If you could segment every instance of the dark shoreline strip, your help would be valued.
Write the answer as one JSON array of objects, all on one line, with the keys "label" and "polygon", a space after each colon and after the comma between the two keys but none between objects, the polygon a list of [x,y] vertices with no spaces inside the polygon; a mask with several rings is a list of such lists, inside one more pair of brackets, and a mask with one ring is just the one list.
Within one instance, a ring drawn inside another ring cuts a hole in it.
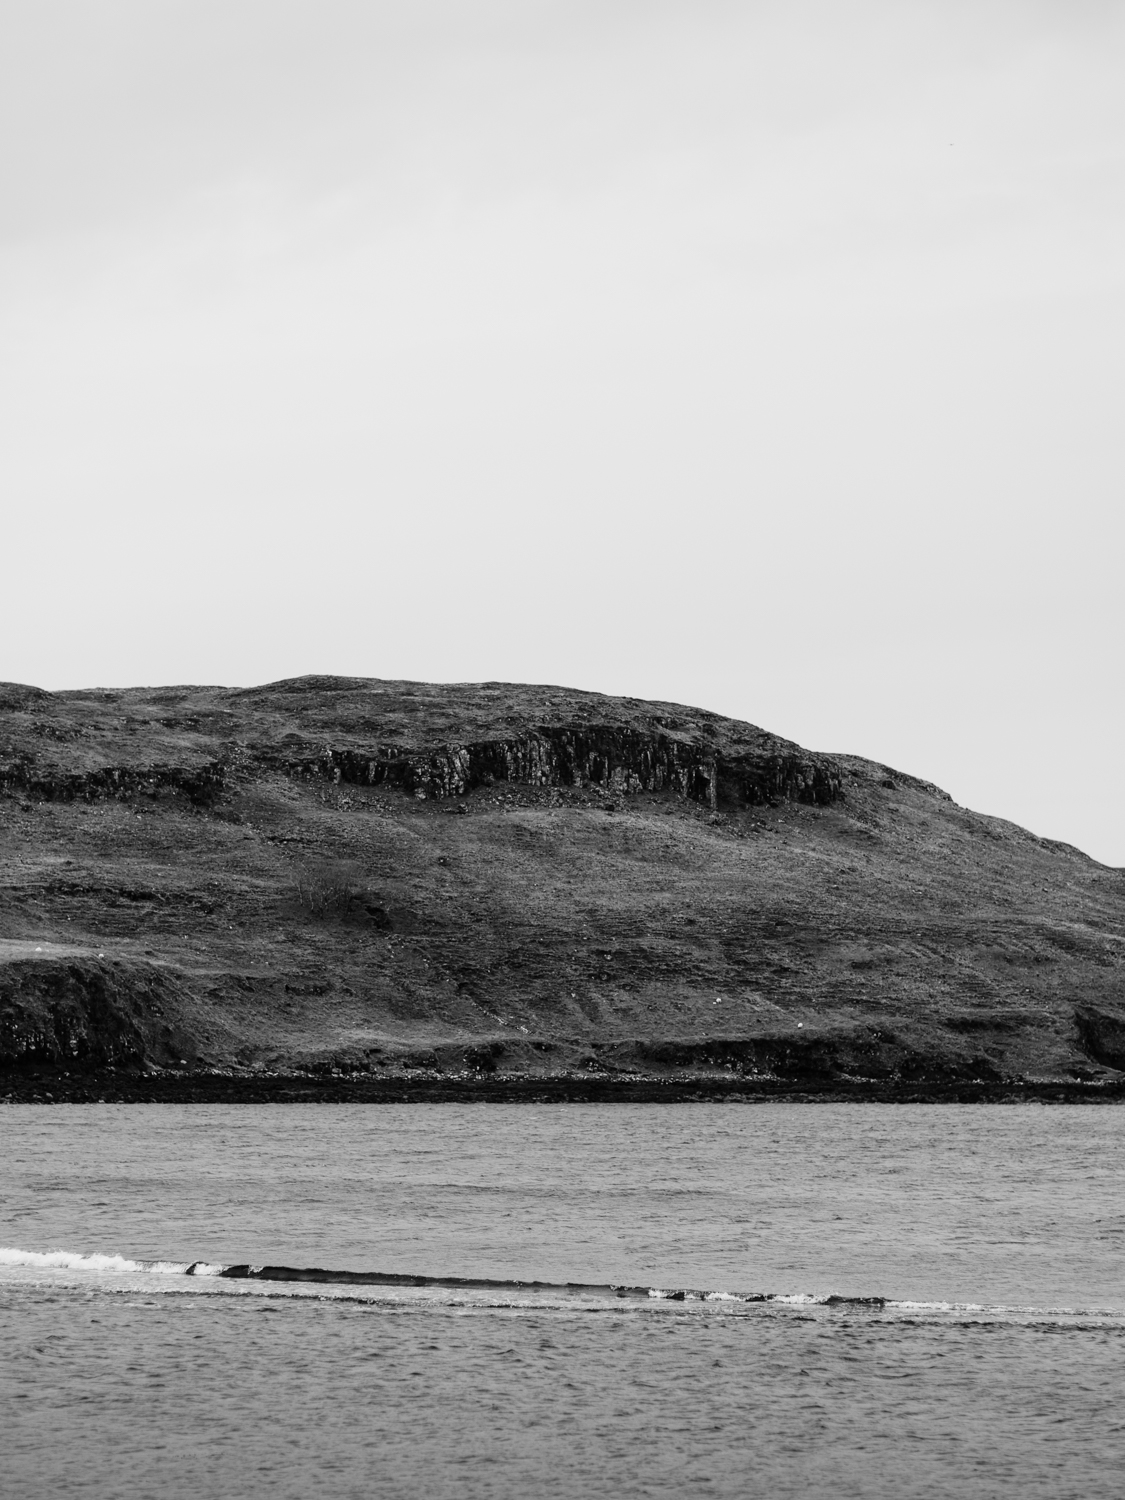
[{"label": "dark shoreline strip", "polygon": [[360,1076],[324,1078],[296,1075],[241,1076],[217,1073],[145,1074],[124,1072],[64,1073],[38,1069],[0,1073],[0,1101],[19,1103],[91,1103],[95,1102],[207,1104],[322,1103],[681,1103],[721,1101],[827,1103],[992,1103],[1125,1104],[1125,1079],[1093,1084],[1012,1080],[998,1083],[842,1081],[838,1080],[754,1081],[735,1078],[636,1078],[533,1077],[425,1078]]}]

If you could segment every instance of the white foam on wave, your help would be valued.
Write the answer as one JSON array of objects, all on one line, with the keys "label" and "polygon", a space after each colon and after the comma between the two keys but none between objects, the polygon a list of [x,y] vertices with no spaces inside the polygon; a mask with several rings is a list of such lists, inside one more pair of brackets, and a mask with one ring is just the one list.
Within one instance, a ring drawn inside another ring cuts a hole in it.
[{"label": "white foam on wave", "polygon": [[[0,1265],[21,1266],[44,1269],[59,1269],[127,1273],[146,1270],[159,1263],[147,1263],[118,1255],[86,1254],[61,1250],[41,1252],[25,1250],[13,1247],[0,1247]],[[177,1268],[183,1270],[186,1266]]]},{"label": "white foam on wave", "polygon": [[1039,1319],[1056,1320],[1089,1320],[1108,1321],[1119,1325],[1125,1317],[1125,1310],[1120,1307],[1076,1306],[907,1300],[894,1299],[887,1302],[887,1311],[896,1315],[905,1313],[944,1314],[960,1317],[986,1318],[992,1320],[1018,1320],[1022,1322]]},{"label": "white foam on wave", "polygon": [[983,1311],[987,1310],[985,1304],[969,1303],[957,1303],[946,1301],[895,1300],[889,1300],[887,1306],[894,1311],[946,1312]]}]

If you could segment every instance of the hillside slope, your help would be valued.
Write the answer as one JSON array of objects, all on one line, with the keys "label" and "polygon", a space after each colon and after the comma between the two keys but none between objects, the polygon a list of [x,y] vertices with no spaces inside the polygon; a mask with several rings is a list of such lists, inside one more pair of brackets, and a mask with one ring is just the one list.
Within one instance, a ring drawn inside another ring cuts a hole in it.
[{"label": "hillside slope", "polygon": [[547,687],[304,678],[246,690],[190,687],[53,693],[0,684],[0,1071],[81,1075],[110,1069],[429,1076],[532,1073],[802,1081],[1110,1080],[1125,1068],[1125,875],[1005,822],[965,811],[931,785],[856,757],[814,754],[757,728],[694,709]]}]

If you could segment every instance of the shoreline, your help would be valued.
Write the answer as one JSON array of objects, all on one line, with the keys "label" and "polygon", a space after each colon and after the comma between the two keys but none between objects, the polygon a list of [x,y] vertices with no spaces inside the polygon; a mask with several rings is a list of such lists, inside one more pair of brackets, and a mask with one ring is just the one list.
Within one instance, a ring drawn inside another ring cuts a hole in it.
[{"label": "shoreline", "polygon": [[0,1077],[0,1104],[133,1103],[204,1104],[331,1103],[397,1104],[408,1103],[653,1103],[734,1102],[960,1104],[1125,1104],[1125,1078],[1095,1084],[1063,1081],[943,1082],[806,1081],[705,1078],[619,1078],[550,1076],[464,1077],[312,1077],[301,1075],[236,1076],[221,1074],[57,1074],[45,1071]]}]

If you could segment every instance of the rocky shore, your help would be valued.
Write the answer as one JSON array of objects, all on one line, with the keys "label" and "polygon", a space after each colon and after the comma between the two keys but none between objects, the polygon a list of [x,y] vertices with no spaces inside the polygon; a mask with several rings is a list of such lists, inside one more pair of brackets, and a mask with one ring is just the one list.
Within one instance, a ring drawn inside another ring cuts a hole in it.
[{"label": "rocky shore", "polygon": [[801,1084],[776,1080],[754,1081],[697,1076],[629,1079],[582,1076],[517,1076],[481,1077],[468,1074],[429,1078],[407,1076],[319,1078],[309,1076],[201,1074],[155,1076],[130,1074],[65,1075],[23,1070],[0,1078],[0,1103],[84,1104],[133,1103],[213,1104],[258,1103],[400,1104],[405,1103],[665,1103],[724,1102],[748,1104],[772,1102],[922,1104],[968,1103],[1125,1104],[1125,1077],[1084,1083],[1027,1079],[998,1082],[916,1083],[849,1080]]}]

